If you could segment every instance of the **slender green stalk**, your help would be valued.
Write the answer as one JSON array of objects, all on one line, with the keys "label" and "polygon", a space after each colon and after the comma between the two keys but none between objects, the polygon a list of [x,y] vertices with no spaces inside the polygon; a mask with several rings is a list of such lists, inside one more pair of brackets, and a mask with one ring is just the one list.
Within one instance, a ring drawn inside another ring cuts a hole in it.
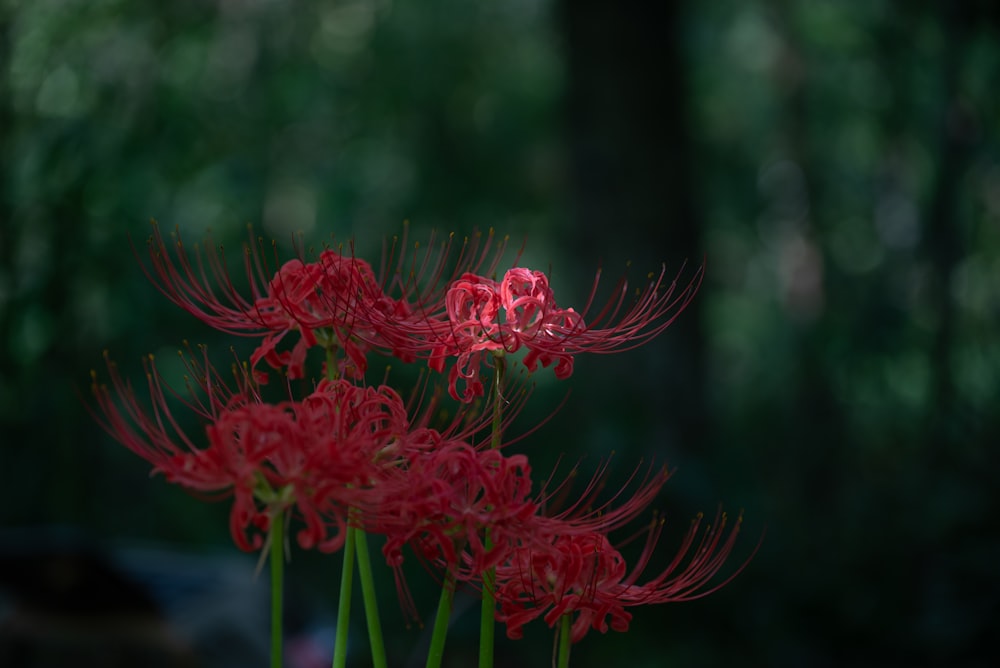
[{"label": "slender green stalk", "polygon": [[[349,627],[355,554],[356,530],[352,527],[348,527],[343,550],[343,561],[338,606],[338,614],[332,668],[345,668],[347,655],[347,646]],[[328,380],[333,381],[338,379],[338,368],[336,356],[337,345],[325,345],[326,359],[326,374]]]},{"label": "slender green stalk", "polygon": [[[493,664],[495,631],[495,568],[491,568],[482,574],[482,598],[480,627],[479,668],[492,668]],[[502,351],[493,357],[495,371],[493,378],[494,405],[491,436],[491,447],[495,449],[500,447],[502,435],[502,415],[503,401],[501,392],[506,363]],[[488,526],[484,536],[484,547],[488,550],[493,547]]]},{"label": "slender green stalk", "polygon": [[455,576],[453,572],[449,570],[442,585],[442,589],[434,624],[433,631],[425,668],[439,668],[442,662],[449,621],[451,615],[456,584]]},{"label": "slender green stalk", "polygon": [[[494,592],[495,576],[495,569],[491,568],[482,574],[482,601],[480,631],[479,668],[491,668],[493,664],[493,654],[495,631],[495,596]],[[488,551],[492,545],[487,532],[485,547]]]},{"label": "slender green stalk", "polygon": [[387,664],[382,631],[380,621],[377,598],[370,560],[366,533],[360,529],[352,529],[355,533],[358,571],[360,577],[373,664],[373,668],[387,668]]},{"label": "slender green stalk", "polygon": [[571,614],[565,614],[561,616],[558,634],[558,643],[557,668],[568,668],[571,648]]},{"label": "slender green stalk", "polygon": [[282,631],[283,609],[284,513],[284,509],[280,509],[271,520],[270,535],[271,593],[271,668],[282,668]]},{"label": "slender green stalk", "polygon": [[347,643],[349,627],[355,551],[355,528],[349,528],[347,533],[343,550],[343,565],[341,577],[337,625],[332,668],[345,668],[347,656]]},{"label": "slender green stalk", "polygon": [[[387,663],[375,589],[366,535],[363,529],[352,527],[347,528],[347,533],[344,549],[344,564],[342,573],[334,664],[334,668],[342,668],[346,660],[346,647],[349,624],[354,559],[356,554],[359,575],[361,584],[373,664],[373,668],[387,668]],[[337,345],[331,344],[325,347],[327,379],[333,381],[338,379]]]}]

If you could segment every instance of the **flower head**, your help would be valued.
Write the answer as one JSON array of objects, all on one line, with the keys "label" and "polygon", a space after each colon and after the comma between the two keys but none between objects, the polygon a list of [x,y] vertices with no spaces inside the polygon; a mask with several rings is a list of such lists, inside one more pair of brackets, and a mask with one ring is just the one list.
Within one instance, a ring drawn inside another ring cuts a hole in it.
[{"label": "flower head", "polygon": [[450,392],[455,398],[468,401],[484,392],[478,371],[488,352],[497,355],[527,349],[523,362],[529,371],[553,365],[557,378],[566,379],[572,374],[575,355],[586,352],[608,353],[637,347],[662,332],[693,297],[701,278],[700,268],[692,281],[676,295],[677,279],[667,285],[665,266],[657,277],[651,273],[646,288],[637,292],[630,304],[628,284],[623,278],[612,297],[597,313],[591,313],[600,280],[600,271],[596,276],[590,296],[581,311],[559,307],[546,275],[540,271],[515,266],[506,272],[499,282],[470,273],[463,275],[451,285],[446,296],[447,328],[433,322],[426,336],[437,341],[429,360],[431,368],[443,370],[446,358],[455,357],[449,377]]},{"label": "flower head", "polygon": [[[261,359],[265,360],[275,369],[285,369],[290,378],[303,378],[306,349],[319,344],[336,347],[346,351],[340,374],[361,378],[367,366],[366,355],[372,346],[369,342],[377,340],[378,332],[366,331],[361,337],[361,330],[372,330],[371,326],[358,315],[364,310],[378,308],[392,310],[396,307],[382,292],[370,265],[363,260],[344,256],[331,250],[324,250],[316,262],[306,263],[296,259],[286,262],[268,283],[266,294],[255,299],[255,311],[268,326],[267,334],[251,357],[251,364],[254,368]],[[277,352],[276,346],[286,334],[297,330],[301,336],[292,351]]]},{"label": "flower head", "polygon": [[[459,441],[447,441],[428,451],[413,454],[405,465],[397,469],[397,479],[384,481],[377,504],[365,521],[367,529],[387,536],[384,552],[391,567],[401,566],[403,558],[401,548],[408,543],[423,561],[440,565],[455,572],[459,579],[473,579],[506,558],[513,546],[532,526],[537,507],[531,496],[530,466],[525,455],[506,455],[496,449],[478,449]],[[483,537],[489,529],[491,544],[484,543]]]},{"label": "flower head", "polygon": [[[259,549],[264,542],[258,531],[267,531],[272,514],[292,510],[305,525],[298,535],[300,545],[330,552],[343,544],[347,508],[359,504],[379,476],[385,453],[393,450],[409,429],[405,406],[399,395],[387,387],[365,388],[346,381],[323,381],[304,401],[263,402],[244,372],[237,372],[238,389],[229,389],[211,366],[188,362],[196,377],[187,399],[167,387],[150,359],[146,368],[151,400],[143,403],[110,361],[111,387],[93,382],[97,418],[111,435],[152,464],[154,472],[192,491],[233,498],[229,524],[234,541],[243,550]],[[204,439],[190,435],[175,418],[171,405],[173,396],[195,411],[204,424]]]},{"label": "flower head", "polygon": [[730,581],[741,570],[742,566],[722,581],[712,584],[712,580],[723,566],[733,547],[742,519],[738,518],[734,527],[726,533],[727,515],[721,514],[698,538],[702,516],[695,519],[675,556],[667,566],[643,583],[638,583],[651,559],[662,529],[662,521],[655,521],[648,530],[646,542],[636,564],[630,569],[621,553],[602,532],[569,533],[556,536],[542,549],[535,543],[517,550],[509,562],[497,570],[498,619],[506,624],[508,636],[514,639],[521,638],[524,624],[541,616],[551,628],[565,615],[572,615],[571,642],[579,642],[591,628],[605,634],[609,628],[621,632],[627,631],[632,616],[628,608],[639,605],[693,600],[710,594]]}]

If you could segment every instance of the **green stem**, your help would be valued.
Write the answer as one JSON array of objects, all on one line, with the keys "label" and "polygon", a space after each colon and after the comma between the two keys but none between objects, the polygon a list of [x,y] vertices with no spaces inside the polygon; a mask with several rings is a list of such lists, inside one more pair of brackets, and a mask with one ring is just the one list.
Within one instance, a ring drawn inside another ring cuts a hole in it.
[{"label": "green stem", "polygon": [[[387,668],[387,663],[368,546],[366,533],[361,529],[349,526],[344,548],[344,569],[342,573],[335,654],[333,668],[342,668],[346,659],[346,644],[349,625],[350,599],[353,576],[353,561],[356,554],[371,649],[373,668]],[[333,343],[325,346],[327,379],[331,381],[338,380],[337,346]],[[353,511],[349,511],[349,515],[353,515]]]},{"label": "green stem", "polygon": [[426,664],[426,668],[439,668],[442,661],[455,590],[456,582],[453,571],[449,570],[442,585],[442,589],[434,624],[432,636]]},{"label": "green stem", "polygon": [[571,614],[564,614],[561,618],[558,632],[559,638],[557,662],[557,668],[568,668],[571,648]]},{"label": "green stem", "polygon": [[332,668],[345,668],[347,656],[347,640],[349,627],[355,550],[355,529],[348,528],[343,551],[343,563],[341,579],[333,663]]},{"label": "green stem", "polygon": [[387,664],[373,576],[370,560],[366,533],[362,529],[351,529],[351,531],[355,531],[358,568],[361,584],[373,664],[373,668],[387,668]]},{"label": "green stem", "polygon": [[[479,668],[492,668],[493,664],[495,631],[495,568],[491,568],[482,574],[482,595],[480,629]],[[506,363],[502,351],[493,355],[495,371],[493,377],[493,389],[494,401],[491,440],[491,447],[495,449],[500,448],[502,435],[502,410],[503,406],[501,392]],[[486,527],[484,538],[484,546],[488,551],[493,547],[490,535],[489,527]]]},{"label": "green stem", "polygon": [[282,620],[283,586],[284,508],[279,511],[275,513],[271,521],[270,536],[271,592],[271,668],[282,668]]},{"label": "green stem", "polygon": [[[490,568],[482,575],[482,599],[480,631],[479,668],[491,668],[493,664],[493,654],[495,631],[495,595],[494,591],[495,577],[495,568]],[[493,548],[487,531],[485,546],[487,550]]]},{"label": "green stem", "polygon": [[[343,560],[338,605],[338,611],[333,662],[332,668],[345,668],[346,662],[352,592],[356,532],[352,527],[348,527],[343,550]],[[336,352],[337,345],[324,345],[325,351],[327,380],[334,381],[338,379],[338,372]]]}]

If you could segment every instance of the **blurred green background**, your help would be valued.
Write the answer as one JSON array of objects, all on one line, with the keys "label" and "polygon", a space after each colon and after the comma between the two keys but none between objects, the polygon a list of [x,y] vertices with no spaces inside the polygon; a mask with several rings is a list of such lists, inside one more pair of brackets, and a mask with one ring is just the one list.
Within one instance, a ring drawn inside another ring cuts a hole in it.
[{"label": "blurred green background", "polygon": [[[85,408],[90,373],[106,348],[136,380],[142,353],[171,353],[183,339],[207,343],[225,365],[230,342],[172,306],[145,279],[129,246],[129,234],[142,254],[150,217],[193,243],[207,234],[236,251],[250,224],[290,255],[295,232],[313,244],[356,236],[362,254],[377,260],[383,239],[411,220],[413,240],[435,229],[463,234],[492,228],[528,245],[522,264],[550,271],[561,306],[583,300],[600,265],[610,288],[625,268],[639,284],[649,270],[706,264],[706,278],[696,300],[660,340],[616,356],[582,357],[567,384],[540,373],[537,415],[546,416],[572,386],[567,405],[525,447],[542,477],[556,454],[593,461],[613,449],[620,472],[653,457],[678,468],[658,507],[675,530],[660,547],[666,552],[697,510],[746,509],[745,532],[732,562],[745,558],[766,528],[759,554],[730,586],[698,602],[637,609],[631,633],[587,636],[573,665],[688,666],[986,666],[998,623],[1000,420],[1000,11],[993,2],[720,0],[714,3],[568,0],[176,0],[165,4],[111,0],[4,0],[0,7],[0,520],[5,528],[76,526],[101,545],[154,544],[191,552],[231,553],[224,505],[207,506],[165,483],[95,426]],[[334,607],[337,563],[296,553],[290,571],[317,610]],[[549,666],[550,637],[539,627],[522,644],[500,643],[500,665]],[[384,618],[398,658],[421,634],[404,629],[385,570]],[[475,613],[468,614],[449,641],[452,665],[462,666],[475,645]],[[421,612],[431,618],[435,597],[417,586]]]}]

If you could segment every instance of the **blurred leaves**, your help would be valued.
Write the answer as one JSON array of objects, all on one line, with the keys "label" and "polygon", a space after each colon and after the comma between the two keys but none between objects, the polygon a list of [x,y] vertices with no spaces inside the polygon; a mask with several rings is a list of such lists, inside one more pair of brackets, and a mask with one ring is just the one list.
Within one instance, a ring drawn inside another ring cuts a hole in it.
[{"label": "blurred leaves", "polygon": [[[127,240],[141,256],[151,216],[192,244],[210,235],[235,261],[248,224],[289,256],[296,232],[310,245],[357,236],[361,254],[377,256],[382,238],[412,220],[414,242],[432,228],[462,233],[493,227],[516,240],[531,232],[524,264],[555,269],[555,287],[584,296],[595,265],[633,253],[643,260],[707,257],[707,278],[696,304],[658,344],[613,360],[580,361],[571,407],[556,418],[549,450],[665,454],[682,466],[669,487],[679,509],[745,504],[749,526],[769,530],[757,559],[719,598],[635,620],[643,644],[672,662],[778,665],[980,665],[989,620],[996,621],[998,539],[992,530],[1000,425],[1000,95],[1000,16],[990,3],[737,0],[683,4],[673,17],[627,34],[611,28],[641,22],[648,7],[606,5],[607,22],[581,1],[222,0],[139,3],[122,0],[7,0],[0,5],[0,418],[6,524],[79,523],[100,534],[224,543],[224,520],[156,481],[94,428],[79,399],[105,347],[127,368],[144,353],[202,340],[224,358],[230,344],[172,309],[141,276]],[[579,664],[615,657],[622,647],[609,637],[590,640]],[[705,415],[697,440],[670,428],[697,409]],[[640,43],[607,42],[623,33]]]}]

